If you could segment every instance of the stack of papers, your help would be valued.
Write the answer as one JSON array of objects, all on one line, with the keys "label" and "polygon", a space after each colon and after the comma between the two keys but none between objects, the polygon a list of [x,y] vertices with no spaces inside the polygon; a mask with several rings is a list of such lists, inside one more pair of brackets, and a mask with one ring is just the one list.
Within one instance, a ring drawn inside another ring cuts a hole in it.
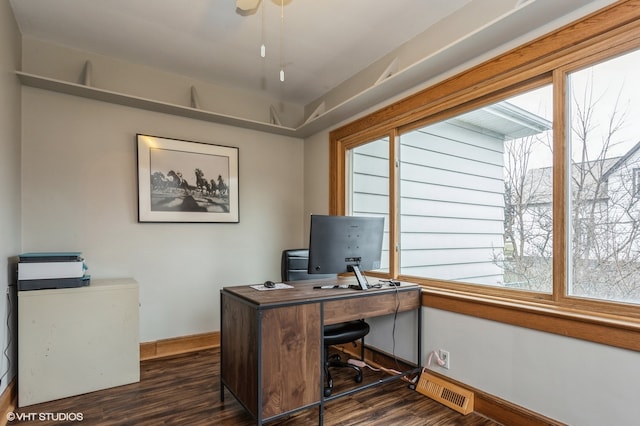
[{"label": "stack of papers", "polygon": [[293,286],[286,284],[279,282],[281,283],[273,283],[276,285],[272,288],[269,288],[264,286],[263,284],[257,285],[252,285],[251,287],[257,290],[262,291],[275,290],[293,288]]}]

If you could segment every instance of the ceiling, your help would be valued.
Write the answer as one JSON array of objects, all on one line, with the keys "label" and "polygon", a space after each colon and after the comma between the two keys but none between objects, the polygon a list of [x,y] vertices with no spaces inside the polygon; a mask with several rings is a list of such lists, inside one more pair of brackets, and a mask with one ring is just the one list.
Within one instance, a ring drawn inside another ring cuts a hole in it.
[{"label": "ceiling", "polygon": [[[261,92],[271,98],[304,106],[314,103],[347,82],[352,81],[386,55],[401,51],[404,45],[449,21],[457,23],[450,37],[439,30],[446,45],[440,46],[432,34],[423,44],[422,51],[401,55],[401,71],[442,60],[438,57],[445,48],[456,53],[455,63],[459,65],[500,45],[512,42],[527,31],[552,23],[556,27],[564,22],[559,17],[576,18],[612,2],[608,0],[286,0],[267,0],[251,16],[238,14],[233,0],[10,0],[22,35],[126,60],[194,78],[202,81]],[[396,93],[430,77],[426,70],[417,68],[404,85],[389,84]],[[494,15],[473,19],[483,14],[473,11],[488,7],[499,8]],[[267,54],[265,59],[259,57],[263,31]],[[285,68],[285,82],[279,82],[281,62]],[[347,95],[351,101],[358,97],[358,92]],[[281,11],[285,12],[281,36]],[[467,46],[457,52],[450,47]],[[372,102],[389,95],[379,94]]]}]

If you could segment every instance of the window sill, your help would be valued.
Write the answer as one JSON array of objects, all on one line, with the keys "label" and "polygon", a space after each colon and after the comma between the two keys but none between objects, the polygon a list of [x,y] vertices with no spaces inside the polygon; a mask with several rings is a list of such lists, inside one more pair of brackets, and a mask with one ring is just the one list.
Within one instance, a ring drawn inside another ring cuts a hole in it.
[{"label": "window sill", "polygon": [[635,351],[640,351],[640,320],[633,318],[603,314],[594,312],[555,306],[549,304],[520,301],[491,296],[485,296],[466,292],[446,290],[427,286],[423,286],[422,295],[422,306],[468,315],[526,328],[557,334]]}]

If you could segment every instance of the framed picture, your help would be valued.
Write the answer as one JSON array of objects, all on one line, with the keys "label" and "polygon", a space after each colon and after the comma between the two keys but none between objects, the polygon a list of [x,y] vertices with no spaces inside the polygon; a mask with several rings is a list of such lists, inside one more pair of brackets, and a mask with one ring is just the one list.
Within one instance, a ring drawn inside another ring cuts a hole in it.
[{"label": "framed picture", "polygon": [[239,223],[239,215],[238,148],[138,134],[137,139],[138,187],[138,222],[214,222]]}]

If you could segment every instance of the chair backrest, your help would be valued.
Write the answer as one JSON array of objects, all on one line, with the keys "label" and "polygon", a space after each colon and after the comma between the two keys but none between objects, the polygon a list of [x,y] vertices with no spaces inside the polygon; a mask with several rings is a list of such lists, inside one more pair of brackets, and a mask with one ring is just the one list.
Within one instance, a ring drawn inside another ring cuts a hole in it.
[{"label": "chair backrest", "polygon": [[282,251],[281,268],[281,277],[282,281],[290,281],[316,279],[330,278],[334,278],[338,275],[332,274],[311,274],[307,273],[309,253],[308,249],[290,249]]}]

